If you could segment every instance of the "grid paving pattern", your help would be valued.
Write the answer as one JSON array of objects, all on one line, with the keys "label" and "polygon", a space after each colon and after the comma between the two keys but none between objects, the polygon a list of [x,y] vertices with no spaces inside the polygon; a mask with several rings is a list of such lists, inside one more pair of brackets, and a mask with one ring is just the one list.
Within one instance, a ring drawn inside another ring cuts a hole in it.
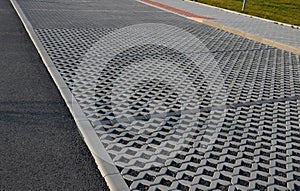
[{"label": "grid paving pattern", "polygon": [[56,0],[18,0],[21,7],[32,24],[39,39],[91,123],[128,186],[132,190],[267,190],[300,190],[300,56],[234,35],[130,0],[112,1]]}]

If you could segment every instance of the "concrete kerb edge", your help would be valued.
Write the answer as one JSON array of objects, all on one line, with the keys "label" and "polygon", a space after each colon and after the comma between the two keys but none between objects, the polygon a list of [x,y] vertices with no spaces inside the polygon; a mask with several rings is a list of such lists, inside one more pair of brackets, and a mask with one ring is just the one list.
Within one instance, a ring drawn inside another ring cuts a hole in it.
[{"label": "concrete kerb edge", "polygon": [[272,20],[259,17],[238,12],[222,8],[198,2],[191,0],[183,0],[183,1],[191,3],[197,4],[208,7],[217,9],[223,11],[235,14],[240,15],[247,17],[256,19],[268,22],[275,24],[281,25],[283,26],[290,27],[294,29],[300,29],[300,26],[284,23],[277,21]]},{"label": "concrete kerb edge", "polygon": [[189,17],[189,19],[217,28],[234,34],[244,37],[248,39],[263,43],[264,44],[277,48],[291,52],[295,54],[300,55],[300,49],[295,47],[280,43],[263,37],[255,35],[239,30],[223,25],[219,24],[203,19]]},{"label": "concrete kerb edge", "polygon": [[[169,12],[180,16],[194,21],[220,29],[226,31],[243,37],[248,39],[263,43],[264,44],[277,48],[291,52],[295,54],[300,55],[300,49],[295,47],[280,43],[263,37],[255,35],[233,28],[210,21],[206,19],[200,18],[189,17],[176,13],[173,12],[157,6],[144,2],[140,0],[137,0],[138,2]],[[193,1],[188,1],[191,2]]]},{"label": "concrete kerb edge", "polygon": [[[125,181],[122,177],[117,168],[108,154],[92,126],[78,104],[73,95],[64,81],[40,42],[34,31],[32,26],[23,12],[16,0],[10,0],[10,1],[23,24],[28,34],[36,48],[42,59],[44,64],[57,87],[64,100],[72,115],[78,128],[80,133],[89,149],[97,165],[100,172],[105,179],[108,186],[112,191],[125,191],[129,189]],[[97,153],[101,153],[101,157],[98,156]]]}]

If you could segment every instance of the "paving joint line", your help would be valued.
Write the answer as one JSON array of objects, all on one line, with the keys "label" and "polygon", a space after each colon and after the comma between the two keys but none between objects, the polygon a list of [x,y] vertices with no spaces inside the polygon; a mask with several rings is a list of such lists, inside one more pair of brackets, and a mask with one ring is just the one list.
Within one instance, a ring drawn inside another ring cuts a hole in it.
[{"label": "paving joint line", "polygon": [[179,111],[170,112],[166,112],[158,114],[150,114],[139,116],[134,116],[126,117],[116,118],[112,120],[99,120],[100,123],[104,125],[108,125],[115,124],[119,122],[132,123],[130,122],[137,121],[147,121],[151,119],[152,118],[162,118],[175,116],[195,114],[201,112],[205,112],[218,111],[228,109],[236,109],[239,107],[247,107],[256,105],[269,104],[280,102],[293,101],[300,100],[300,96],[291,96],[293,97],[284,98],[280,98],[270,99],[264,100],[252,101],[241,103],[225,104],[213,106],[205,107],[197,109],[177,110]]},{"label": "paving joint line", "polygon": [[53,63],[51,59],[42,45],[35,33],[33,28],[31,24],[23,12],[16,0],[10,0],[10,1],[19,17],[28,34],[39,54],[44,64],[53,80],[64,100],[68,108],[72,115],[81,135],[82,136],[92,155],[98,168],[102,175],[105,179],[109,188],[113,191],[123,190],[125,191],[129,189],[125,181],[122,177],[120,173],[98,137],[94,129],[77,102]]},{"label": "paving joint line", "polygon": [[[239,49],[240,50],[223,50],[209,51],[189,52],[171,53],[165,53],[161,54],[157,53],[153,54],[126,54],[119,56],[122,57],[131,57],[142,56],[140,57],[147,56],[153,56],[178,55],[184,54],[187,55],[207,54],[213,53],[212,54],[218,53],[239,52],[245,52],[258,51],[262,51],[273,50],[277,48],[271,47],[269,48],[257,48],[246,50],[248,49],[243,50]],[[80,56],[78,57],[75,56],[71,57],[57,57],[52,59],[53,61],[60,60],[77,59],[79,60],[86,57],[84,56]],[[115,58],[115,56],[99,55],[101,56],[96,55],[92,57],[95,58]]]}]

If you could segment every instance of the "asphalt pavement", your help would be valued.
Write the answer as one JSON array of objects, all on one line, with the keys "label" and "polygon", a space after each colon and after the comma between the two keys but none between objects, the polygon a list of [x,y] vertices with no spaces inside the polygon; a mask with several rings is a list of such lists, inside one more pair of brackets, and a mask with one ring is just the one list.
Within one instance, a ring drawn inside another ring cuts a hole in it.
[{"label": "asphalt pavement", "polygon": [[0,190],[109,190],[82,138],[79,133],[74,121],[69,112],[64,102],[45,67],[9,0],[0,0],[0,7],[0,111],[0,138],[1,142],[0,153]]}]

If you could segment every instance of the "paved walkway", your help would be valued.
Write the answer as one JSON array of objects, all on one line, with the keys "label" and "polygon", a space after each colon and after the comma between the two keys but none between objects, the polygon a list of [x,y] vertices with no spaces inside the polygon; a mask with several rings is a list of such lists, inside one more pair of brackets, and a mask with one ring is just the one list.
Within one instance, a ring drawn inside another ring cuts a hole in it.
[{"label": "paved walkway", "polygon": [[221,26],[225,26],[254,35],[277,42],[283,44],[300,49],[300,29],[295,29],[288,26],[284,26],[270,22],[261,19],[253,18],[240,14],[233,13],[228,11],[197,3],[191,1],[175,0],[153,0],[153,2],[157,2],[166,5],[182,10],[198,15],[210,18],[214,18],[213,20],[209,20],[210,22],[218,24]]},{"label": "paved walkway", "polygon": [[217,22],[217,15],[202,14],[185,8],[191,5],[196,9],[196,5],[189,3],[176,7],[179,1],[172,4],[160,1],[160,7],[168,11],[149,6],[153,1],[141,2],[133,0],[49,0],[45,1],[31,0],[12,0],[14,5],[41,55],[46,66],[67,104],[84,139],[109,187],[113,190],[251,190],[300,190],[300,137],[299,133],[300,113],[300,56],[294,53],[231,33],[190,19],[190,17]]}]

